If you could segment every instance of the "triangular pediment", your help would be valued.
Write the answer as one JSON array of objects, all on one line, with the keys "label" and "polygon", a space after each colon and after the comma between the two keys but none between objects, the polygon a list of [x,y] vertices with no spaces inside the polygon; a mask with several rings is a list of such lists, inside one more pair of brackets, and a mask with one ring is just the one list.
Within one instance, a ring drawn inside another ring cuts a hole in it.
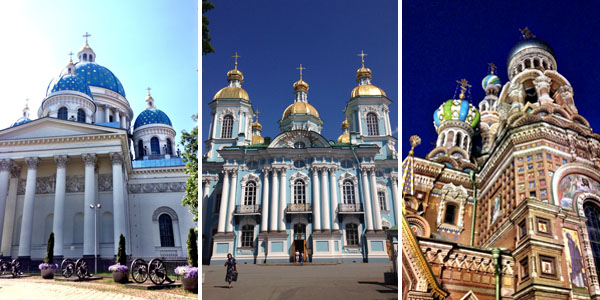
[{"label": "triangular pediment", "polygon": [[104,126],[70,121],[47,117],[43,118],[37,119],[27,123],[2,130],[0,130],[0,140],[10,140],[33,139],[39,138],[62,137],[72,136],[91,135],[114,134],[126,134],[126,130]]}]

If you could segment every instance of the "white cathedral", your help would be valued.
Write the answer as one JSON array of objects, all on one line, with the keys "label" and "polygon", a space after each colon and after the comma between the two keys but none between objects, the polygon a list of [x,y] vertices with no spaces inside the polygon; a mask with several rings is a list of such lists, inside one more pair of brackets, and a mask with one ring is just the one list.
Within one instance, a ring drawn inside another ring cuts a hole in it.
[{"label": "white cathedral", "polygon": [[203,202],[202,220],[203,224],[203,264],[223,264],[228,253],[232,253],[239,263],[270,263],[294,261],[296,251],[315,262],[389,262],[385,230],[395,226],[398,215],[398,159],[389,118],[389,106],[392,102],[382,89],[371,83],[372,71],[364,66],[364,55],[363,62],[356,75],[357,85],[350,94],[349,100],[338,99],[340,106],[345,105],[345,120],[342,124],[343,134],[336,140],[329,140],[320,134],[324,123],[316,108],[308,102],[309,84],[302,79],[302,65],[300,65],[300,79],[293,84],[294,98],[283,113],[279,123],[280,133],[271,140],[261,136],[262,126],[258,121],[252,122],[255,116],[253,104],[268,105],[270,98],[251,102],[248,93],[241,87],[245,77],[237,67],[237,55],[234,69],[227,73],[228,85],[217,92],[209,104],[212,114],[202,166]]},{"label": "white cathedral", "polygon": [[[44,258],[49,234],[54,231],[55,239],[54,253],[56,264],[63,258],[93,257],[96,249],[103,266],[112,263],[117,250],[119,235],[125,235],[127,255],[146,258],[160,257],[169,260],[184,260],[187,256],[186,241],[189,228],[196,227],[192,214],[181,203],[186,187],[185,164],[176,149],[175,132],[168,116],[154,106],[154,101],[149,92],[146,101],[148,107],[135,118],[121,82],[110,70],[96,63],[96,54],[88,45],[86,32],[86,45],[77,53],[78,63],[71,61],[49,84],[36,119],[30,119],[28,106],[23,111],[23,116],[10,127],[0,131],[0,253],[2,257],[18,258],[26,265],[32,266]],[[97,245],[95,245],[95,213],[97,220]]]}]

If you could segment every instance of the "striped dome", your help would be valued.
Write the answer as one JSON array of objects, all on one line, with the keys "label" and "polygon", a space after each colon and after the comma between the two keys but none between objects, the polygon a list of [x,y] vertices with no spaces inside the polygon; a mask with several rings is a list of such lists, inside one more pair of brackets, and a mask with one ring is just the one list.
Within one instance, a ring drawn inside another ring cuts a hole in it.
[{"label": "striped dome", "polygon": [[55,92],[64,91],[76,91],[88,95],[92,100],[93,97],[88,84],[76,75],[72,74],[67,74],[62,76],[57,80],[52,80],[47,88],[46,97]]},{"label": "striped dome", "polygon": [[482,87],[484,90],[490,85],[501,85],[501,81],[500,81],[499,77],[493,74],[490,74],[483,78],[482,83]]},{"label": "striped dome", "polygon": [[435,111],[433,115],[435,128],[437,129],[444,121],[454,120],[461,121],[468,123],[473,129],[478,125],[480,118],[480,114],[477,108],[470,103],[466,100],[454,99],[450,99],[445,102]]}]

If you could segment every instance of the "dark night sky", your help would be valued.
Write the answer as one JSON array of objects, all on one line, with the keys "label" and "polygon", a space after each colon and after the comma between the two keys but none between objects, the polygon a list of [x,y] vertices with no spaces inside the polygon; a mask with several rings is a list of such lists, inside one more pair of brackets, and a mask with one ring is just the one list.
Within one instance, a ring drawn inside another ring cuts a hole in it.
[{"label": "dark night sky", "polygon": [[527,26],[537,37],[549,43],[555,51],[558,72],[567,78],[573,87],[575,104],[581,114],[589,121],[597,133],[600,129],[600,118],[597,114],[597,92],[600,48],[600,4],[584,6],[570,1],[514,1],[500,2],[478,1],[404,1],[402,5],[402,114],[402,156],[406,156],[410,148],[409,137],[417,133],[423,141],[415,150],[415,155],[423,157],[433,149],[437,136],[433,124],[433,112],[445,101],[453,97],[456,87],[456,81],[464,77],[473,85],[471,95],[472,103],[476,106],[485,95],[480,82],[487,73],[488,62],[494,62],[498,68],[496,73],[504,85],[507,80],[507,55],[512,46],[520,40],[521,35],[518,29]]}]

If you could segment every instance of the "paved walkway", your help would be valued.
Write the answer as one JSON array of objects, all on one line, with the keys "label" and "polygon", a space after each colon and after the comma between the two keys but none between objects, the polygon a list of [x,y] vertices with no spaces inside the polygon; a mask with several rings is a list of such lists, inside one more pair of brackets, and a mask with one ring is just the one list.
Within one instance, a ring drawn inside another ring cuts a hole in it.
[{"label": "paved walkway", "polygon": [[311,265],[297,266],[292,264],[284,266],[254,265],[238,265],[239,277],[238,281],[233,283],[233,289],[227,289],[227,284],[224,280],[225,276],[225,267],[219,266],[202,266],[202,271],[205,275],[205,281],[202,287],[202,293],[203,299],[242,299],[246,300],[257,299],[263,300],[294,299],[338,299],[343,300],[358,299],[362,300],[385,299],[398,299],[398,293],[397,286],[391,286],[383,284],[384,272],[390,269],[390,264],[385,264],[346,263],[337,265]]},{"label": "paved walkway", "polygon": [[73,299],[100,300],[106,300],[117,299],[122,300],[175,299],[179,300],[186,299],[196,299],[196,297],[191,298],[157,291],[149,291],[134,289],[128,289],[115,285],[87,282],[59,282],[52,280],[45,280],[33,277],[34,278],[4,279],[0,279],[0,299],[5,300],[22,300]]}]

